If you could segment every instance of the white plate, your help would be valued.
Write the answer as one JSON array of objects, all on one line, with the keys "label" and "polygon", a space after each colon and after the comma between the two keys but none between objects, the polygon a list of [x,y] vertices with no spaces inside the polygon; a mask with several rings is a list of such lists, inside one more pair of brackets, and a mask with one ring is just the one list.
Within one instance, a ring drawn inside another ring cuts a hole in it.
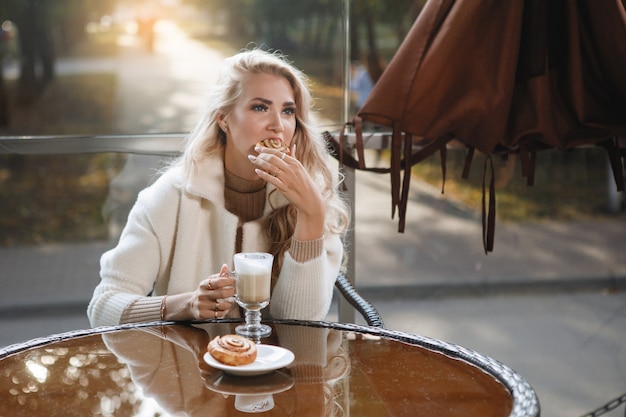
[{"label": "white plate", "polygon": [[270,373],[253,377],[243,378],[236,376],[229,375],[223,372],[218,371],[213,373],[206,379],[205,384],[210,390],[226,395],[265,395],[281,393],[293,387],[294,381],[290,375],[280,371],[273,371]]},{"label": "white plate", "polygon": [[207,364],[212,367],[223,371],[228,374],[240,376],[252,376],[265,374],[287,366],[291,364],[295,357],[293,353],[287,349],[278,346],[268,345],[257,345],[257,358],[253,363],[239,366],[231,366],[223,364],[212,357],[210,353],[205,353],[204,359]]}]

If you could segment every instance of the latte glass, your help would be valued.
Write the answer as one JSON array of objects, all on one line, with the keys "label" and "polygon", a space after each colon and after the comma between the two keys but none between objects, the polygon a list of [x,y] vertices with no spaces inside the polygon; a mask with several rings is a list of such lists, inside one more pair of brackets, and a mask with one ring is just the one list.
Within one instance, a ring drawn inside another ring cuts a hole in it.
[{"label": "latte glass", "polygon": [[239,253],[234,255],[234,263],[235,271],[233,275],[235,279],[236,287],[235,299],[240,306],[245,309],[245,324],[236,327],[237,334],[257,340],[261,337],[265,337],[271,335],[271,327],[261,324],[261,310],[269,304],[270,298],[271,275],[273,260],[273,255],[266,253],[254,252],[252,253]]}]

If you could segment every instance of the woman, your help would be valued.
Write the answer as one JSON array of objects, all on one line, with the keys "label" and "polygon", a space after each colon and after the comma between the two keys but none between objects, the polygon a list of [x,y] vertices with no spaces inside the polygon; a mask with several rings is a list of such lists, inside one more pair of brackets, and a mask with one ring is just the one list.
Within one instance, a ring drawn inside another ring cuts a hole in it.
[{"label": "woman", "polygon": [[[233,256],[237,252],[265,251],[274,254],[272,293],[269,313],[276,318],[322,320],[328,313],[335,279],[342,263],[343,249],[341,238],[349,223],[348,211],[337,193],[334,177],[327,166],[325,141],[312,128],[311,98],[304,75],[277,55],[259,50],[241,52],[226,60],[224,70],[211,95],[205,113],[189,137],[183,155],[151,186],[140,193],[117,246],[101,257],[101,280],[88,307],[88,316],[93,326],[156,320],[199,320],[236,316],[239,312],[232,301],[234,281],[228,275]],[[282,140],[291,152],[256,146],[264,139]]]}]

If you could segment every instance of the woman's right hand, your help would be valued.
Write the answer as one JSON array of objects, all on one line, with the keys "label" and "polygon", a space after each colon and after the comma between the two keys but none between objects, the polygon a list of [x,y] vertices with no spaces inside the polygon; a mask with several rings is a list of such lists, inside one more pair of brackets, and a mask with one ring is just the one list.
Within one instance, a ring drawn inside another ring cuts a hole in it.
[{"label": "woman's right hand", "polygon": [[283,195],[297,210],[297,219],[293,238],[302,241],[315,240],[323,237],[324,233],[326,209],[322,193],[315,183],[311,175],[296,157],[296,146],[294,143],[290,156],[276,149],[261,147],[256,146],[257,156],[249,155],[250,161],[258,167],[256,171],[260,177],[277,188]]},{"label": "woman's right hand", "polygon": [[230,275],[227,265],[223,264],[219,274],[214,274],[203,280],[193,292],[168,296],[166,300],[165,320],[195,320],[218,319],[226,317],[228,313],[233,306],[232,298],[235,293],[235,281]]}]

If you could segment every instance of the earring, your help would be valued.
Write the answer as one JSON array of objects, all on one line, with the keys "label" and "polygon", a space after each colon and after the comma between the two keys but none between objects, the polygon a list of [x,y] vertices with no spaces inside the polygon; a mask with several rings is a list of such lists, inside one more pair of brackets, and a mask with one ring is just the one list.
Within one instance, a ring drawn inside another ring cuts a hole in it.
[{"label": "earring", "polygon": [[224,124],[223,129],[226,133],[227,132],[229,131],[228,125],[226,124]]}]

